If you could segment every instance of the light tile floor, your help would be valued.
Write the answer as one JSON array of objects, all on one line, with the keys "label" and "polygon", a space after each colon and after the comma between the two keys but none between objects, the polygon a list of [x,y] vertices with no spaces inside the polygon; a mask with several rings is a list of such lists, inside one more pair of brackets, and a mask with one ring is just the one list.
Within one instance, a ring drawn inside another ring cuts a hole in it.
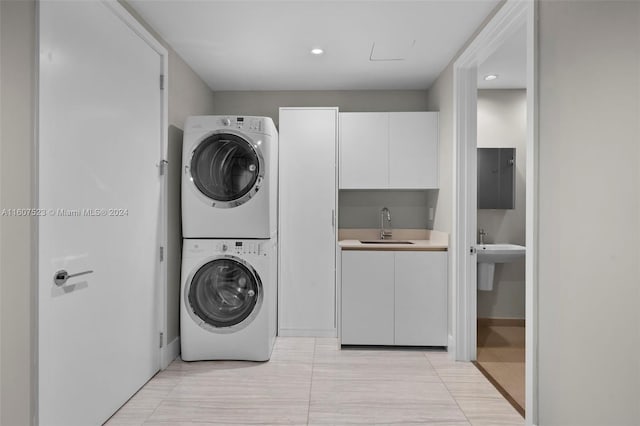
[{"label": "light tile floor", "polygon": [[110,419],[107,425],[188,426],[255,424],[270,425],[414,425],[479,426],[524,425],[523,419],[472,364],[451,361],[445,352],[416,350],[340,349],[337,339],[313,338],[278,338],[271,361],[264,363],[229,361],[196,362],[188,363],[176,360],[165,370],[159,373]]}]

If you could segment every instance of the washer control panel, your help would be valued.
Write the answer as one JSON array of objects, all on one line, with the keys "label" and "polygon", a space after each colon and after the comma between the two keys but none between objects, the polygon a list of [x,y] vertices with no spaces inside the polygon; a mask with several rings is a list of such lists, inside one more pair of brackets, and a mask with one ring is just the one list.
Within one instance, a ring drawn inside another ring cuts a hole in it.
[{"label": "washer control panel", "polygon": [[267,255],[263,247],[263,243],[259,241],[244,240],[242,241],[220,241],[217,243],[216,250],[224,254],[247,255],[262,255],[266,256]]}]

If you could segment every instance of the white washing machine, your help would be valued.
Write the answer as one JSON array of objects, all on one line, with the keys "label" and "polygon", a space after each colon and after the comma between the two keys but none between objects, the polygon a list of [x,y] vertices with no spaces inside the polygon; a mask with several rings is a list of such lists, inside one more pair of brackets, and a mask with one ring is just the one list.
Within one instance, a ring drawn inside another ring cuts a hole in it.
[{"label": "white washing machine", "polygon": [[272,119],[267,117],[235,116],[192,116],[186,120],[183,147],[182,200],[182,222],[184,238],[273,238],[277,231],[277,158],[278,134]]},{"label": "white washing machine", "polygon": [[277,299],[277,259],[276,240],[206,240],[193,239],[184,240],[182,266],[181,304],[181,356],[184,361],[209,360],[232,360],[267,361],[270,357],[276,337]]}]

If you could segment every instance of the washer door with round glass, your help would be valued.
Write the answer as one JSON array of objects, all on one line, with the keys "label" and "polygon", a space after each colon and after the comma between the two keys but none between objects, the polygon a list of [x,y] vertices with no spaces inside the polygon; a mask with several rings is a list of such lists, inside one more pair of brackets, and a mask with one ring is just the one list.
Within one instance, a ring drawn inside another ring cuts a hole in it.
[{"label": "washer door with round glass", "polygon": [[214,133],[202,140],[193,151],[190,164],[191,176],[195,188],[212,206],[222,208],[229,208],[238,206],[248,201],[257,192],[264,177],[264,162],[260,151],[246,138],[240,135],[227,132],[225,133]]},{"label": "washer door with round glass", "polygon": [[243,328],[250,324],[260,310],[263,297],[263,288],[259,277],[253,268],[241,259],[231,256],[223,256],[209,261],[196,270],[189,279],[185,297],[190,315],[200,326],[207,330],[217,332],[232,332]]}]

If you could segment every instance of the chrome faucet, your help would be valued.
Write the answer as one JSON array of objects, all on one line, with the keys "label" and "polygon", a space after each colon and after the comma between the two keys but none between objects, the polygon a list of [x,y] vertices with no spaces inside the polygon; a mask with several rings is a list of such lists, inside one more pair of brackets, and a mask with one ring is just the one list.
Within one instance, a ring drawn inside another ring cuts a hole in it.
[{"label": "chrome faucet", "polygon": [[482,228],[480,228],[479,231],[479,243],[480,245],[484,245],[485,244],[484,239],[487,234],[485,230]]},{"label": "chrome faucet", "polygon": [[[383,207],[381,211],[380,239],[385,240],[383,239],[388,238],[392,237],[391,222],[391,215],[390,211],[387,207]],[[385,227],[385,214],[387,220],[389,224],[389,228],[388,231]]]}]

